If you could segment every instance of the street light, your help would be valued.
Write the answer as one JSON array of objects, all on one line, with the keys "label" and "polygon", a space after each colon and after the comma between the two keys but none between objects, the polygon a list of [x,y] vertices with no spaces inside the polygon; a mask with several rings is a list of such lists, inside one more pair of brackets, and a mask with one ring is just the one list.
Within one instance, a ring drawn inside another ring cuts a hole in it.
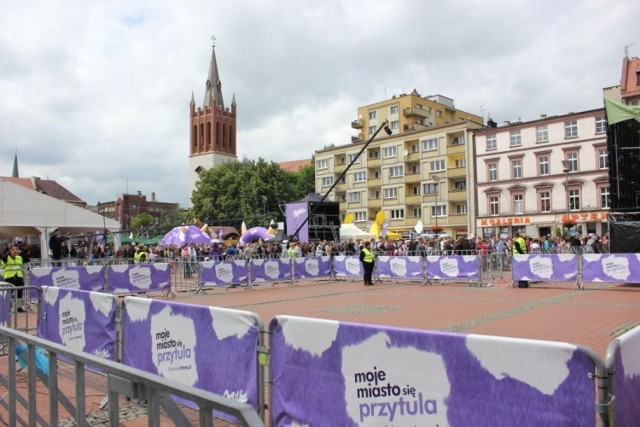
[{"label": "street light", "polygon": [[[566,209],[566,221],[568,222],[570,218],[570,212],[569,193],[568,180],[569,172],[571,168],[570,166],[570,162],[567,160],[562,160],[563,171],[565,174],[565,187]],[[567,227],[567,235],[569,231],[569,227]]]},{"label": "street light", "polygon": [[259,196],[261,197],[263,204],[263,215],[267,216],[266,215],[266,203],[268,198],[264,195]]},{"label": "street light", "polygon": [[435,229],[438,230],[438,218],[439,214],[438,209],[439,186],[440,179],[439,176],[435,175],[431,175],[431,177],[435,182],[436,183],[435,188],[436,191],[435,196],[436,194],[435,201]]}]

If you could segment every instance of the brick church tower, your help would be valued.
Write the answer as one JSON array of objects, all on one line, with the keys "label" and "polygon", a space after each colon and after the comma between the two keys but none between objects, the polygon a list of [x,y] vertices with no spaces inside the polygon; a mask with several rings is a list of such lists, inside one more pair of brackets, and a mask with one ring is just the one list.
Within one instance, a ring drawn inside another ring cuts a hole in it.
[{"label": "brick church tower", "polygon": [[212,48],[210,67],[207,79],[203,107],[196,107],[193,92],[190,103],[190,129],[189,180],[189,202],[196,183],[199,179],[199,174],[203,171],[227,162],[236,160],[236,117],[237,106],[234,94],[230,109],[225,107],[222,92],[222,85],[219,77],[214,44]]}]

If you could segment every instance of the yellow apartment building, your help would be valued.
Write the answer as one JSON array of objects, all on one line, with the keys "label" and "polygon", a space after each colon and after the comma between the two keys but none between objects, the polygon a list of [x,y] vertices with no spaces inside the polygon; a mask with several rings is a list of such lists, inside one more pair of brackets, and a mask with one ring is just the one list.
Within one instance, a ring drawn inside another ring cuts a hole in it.
[{"label": "yellow apartment building", "polygon": [[[324,149],[315,152],[316,172],[316,191],[323,195],[336,183],[328,198],[339,203],[341,220],[348,214],[353,214],[355,225],[364,230],[367,220],[375,220],[381,211],[389,222],[389,230],[408,235],[420,220],[424,226],[424,233],[436,228],[453,237],[475,233],[475,193],[473,189],[474,169],[471,130],[482,128],[482,117],[456,109],[452,99],[439,95],[422,97],[414,90],[411,94],[395,96],[390,99],[358,109],[358,118],[351,126],[359,130],[359,136],[349,144]],[[360,152],[374,133],[388,121],[392,135],[380,132],[359,157]],[[353,165],[345,172],[355,158]]]}]

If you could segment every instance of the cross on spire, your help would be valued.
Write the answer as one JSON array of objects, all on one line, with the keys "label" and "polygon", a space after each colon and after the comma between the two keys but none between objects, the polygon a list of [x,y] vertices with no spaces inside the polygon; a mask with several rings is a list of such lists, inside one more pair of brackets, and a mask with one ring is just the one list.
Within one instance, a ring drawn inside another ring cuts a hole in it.
[{"label": "cross on spire", "polygon": [[215,47],[216,37],[212,35],[211,37],[212,43],[212,47]]}]

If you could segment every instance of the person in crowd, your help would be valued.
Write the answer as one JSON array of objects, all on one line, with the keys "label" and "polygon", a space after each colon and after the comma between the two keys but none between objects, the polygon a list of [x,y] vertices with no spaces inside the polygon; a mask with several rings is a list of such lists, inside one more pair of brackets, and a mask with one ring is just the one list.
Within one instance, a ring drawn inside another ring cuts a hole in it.
[{"label": "person in crowd", "polygon": [[363,278],[365,286],[371,286],[374,284],[372,280],[372,276],[375,263],[374,253],[371,249],[371,245],[369,241],[365,241],[364,246],[360,252],[359,259],[362,264],[364,272]]},{"label": "person in crowd", "polygon": [[[512,244],[513,255],[520,254],[527,254],[527,247],[525,239],[519,234],[521,233],[515,232]],[[529,288],[529,282],[521,279],[518,283],[518,288]]]},{"label": "person in crowd", "polygon": [[52,258],[55,262],[54,261],[54,265],[60,265],[60,261],[63,256],[63,251],[62,244],[68,239],[62,235],[60,229],[55,229],[51,235],[49,239],[49,249],[51,250]]},{"label": "person in crowd", "polygon": [[26,304],[22,301],[23,295],[24,280],[23,275],[23,260],[20,254],[21,252],[17,245],[13,244],[9,249],[9,253],[3,257],[4,281],[12,284],[18,288],[17,293],[17,303],[22,304],[15,309],[19,312],[25,312]]}]

